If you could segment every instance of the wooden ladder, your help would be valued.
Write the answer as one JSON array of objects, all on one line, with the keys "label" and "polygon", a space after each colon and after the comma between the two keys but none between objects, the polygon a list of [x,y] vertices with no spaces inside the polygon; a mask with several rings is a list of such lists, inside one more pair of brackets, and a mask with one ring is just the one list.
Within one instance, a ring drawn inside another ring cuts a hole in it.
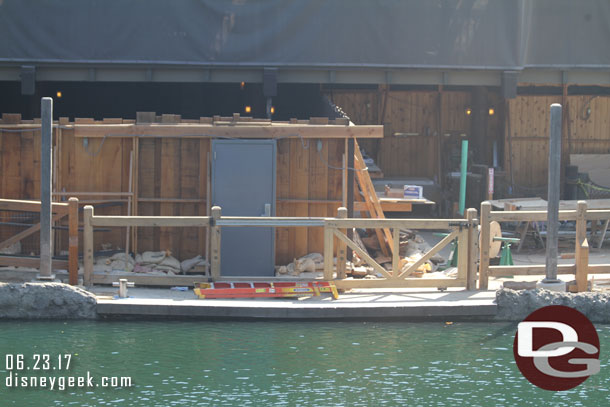
[{"label": "wooden ladder", "polygon": [[[373,218],[384,219],[385,216],[376,193],[357,141],[354,138],[354,162],[357,184],[361,194],[356,194],[364,198],[365,207],[368,213],[369,217]],[[392,234],[389,229],[381,229],[377,228],[375,231],[379,241],[381,250],[385,256],[391,256],[392,252],[393,242]]]}]

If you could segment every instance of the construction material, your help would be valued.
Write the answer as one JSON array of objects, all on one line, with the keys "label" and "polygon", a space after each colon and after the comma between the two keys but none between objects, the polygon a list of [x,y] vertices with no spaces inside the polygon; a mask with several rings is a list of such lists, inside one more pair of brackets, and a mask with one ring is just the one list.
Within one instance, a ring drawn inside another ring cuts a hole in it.
[{"label": "construction material", "polygon": [[334,299],[338,299],[338,290],[332,282],[312,281],[314,282],[260,282],[230,282],[200,283],[196,284],[194,291],[197,296],[202,299],[241,298],[258,298],[281,297],[314,296],[318,296],[322,293],[331,293]]},{"label": "construction material", "polygon": [[[354,161],[357,183],[366,206],[370,217],[374,219],[385,219],[385,215],[382,209],[378,198],[365,164],[358,144],[356,140],[354,140]],[[383,229],[375,229],[383,254],[387,256],[391,254],[391,249],[393,245],[392,240],[392,236],[389,230],[385,228]]]}]

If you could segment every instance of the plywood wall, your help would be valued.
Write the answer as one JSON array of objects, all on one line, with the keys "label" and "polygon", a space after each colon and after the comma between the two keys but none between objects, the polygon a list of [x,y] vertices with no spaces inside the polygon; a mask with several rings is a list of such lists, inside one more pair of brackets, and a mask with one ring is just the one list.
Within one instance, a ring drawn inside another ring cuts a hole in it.
[{"label": "plywood wall", "polygon": [[[527,95],[508,100],[506,131],[505,149],[505,160],[509,174],[512,166],[512,174],[516,189],[525,192],[530,189],[533,195],[543,193],[548,179],[548,159],[550,108],[551,103],[562,103],[562,95],[546,96],[531,96]],[[564,113],[562,143],[562,162],[565,167],[568,161],[569,154],[610,153],[610,96],[570,95],[564,102]]]},{"label": "plywood wall", "polygon": [[439,159],[442,159],[443,134],[470,134],[471,117],[465,114],[466,107],[470,105],[471,96],[469,92],[457,91],[445,91],[441,93],[434,91],[391,90],[383,89],[379,91],[334,91],[328,95],[334,103],[345,111],[352,121],[357,124],[383,124],[385,137],[381,140],[368,140],[360,142],[361,147],[374,158],[386,177],[422,177],[435,178],[439,171]]},{"label": "plywood wall", "polygon": [[[130,162],[133,153],[134,171],[132,188],[139,201],[132,207],[139,215],[194,216],[207,214],[208,158],[211,144],[209,138],[170,138],[92,137],[88,138],[76,137],[67,119],[59,120],[60,128],[54,131],[55,154],[57,165],[53,190],[71,192],[104,192],[113,194],[79,197],[82,204],[93,204],[96,215],[128,215],[128,195],[118,196],[114,194],[129,191]],[[321,217],[335,216],[341,201],[342,187],[342,158],[345,147],[345,139],[279,139],[277,146],[277,216]],[[40,131],[12,132],[0,132],[0,197],[16,199],[40,199]],[[179,260],[205,254],[206,230],[199,228],[137,228],[137,248],[139,252],[147,250],[170,250]],[[278,264],[286,264],[294,258],[313,252],[323,252],[323,232],[321,228],[278,228],[276,232],[276,260]],[[95,250],[101,250],[103,245],[110,245],[113,249],[124,248],[126,243],[126,228],[111,228],[95,231]],[[56,230],[56,254],[67,248],[67,231]],[[0,239],[5,239],[19,232],[22,228],[1,226]],[[4,115],[1,124],[23,123],[18,115]],[[180,119],[172,115],[164,115],[161,120],[170,123]],[[36,245],[38,234],[24,241],[29,245]],[[106,123],[121,123],[122,119],[107,119]],[[80,123],[95,123],[89,119],[75,119]],[[0,213],[1,221],[8,221],[7,213]]]}]

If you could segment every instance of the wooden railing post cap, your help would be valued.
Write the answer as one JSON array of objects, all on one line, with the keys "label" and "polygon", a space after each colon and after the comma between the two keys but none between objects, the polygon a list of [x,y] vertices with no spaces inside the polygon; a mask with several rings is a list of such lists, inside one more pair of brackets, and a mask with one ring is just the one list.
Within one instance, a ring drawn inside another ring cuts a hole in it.
[{"label": "wooden railing post cap", "polygon": [[213,218],[220,218],[221,216],[221,207],[219,206],[213,206],[211,209],[211,213]]},{"label": "wooden railing post cap", "polygon": [[75,197],[71,197],[67,200],[70,202],[78,202],[79,200],[79,199]]},{"label": "wooden railing post cap", "polygon": [[88,205],[84,206],[84,212],[91,212],[91,214],[93,214],[94,208],[92,205]]},{"label": "wooden railing post cap", "polygon": [[343,207],[339,207],[337,212],[338,214],[338,218],[347,218],[347,208]]}]

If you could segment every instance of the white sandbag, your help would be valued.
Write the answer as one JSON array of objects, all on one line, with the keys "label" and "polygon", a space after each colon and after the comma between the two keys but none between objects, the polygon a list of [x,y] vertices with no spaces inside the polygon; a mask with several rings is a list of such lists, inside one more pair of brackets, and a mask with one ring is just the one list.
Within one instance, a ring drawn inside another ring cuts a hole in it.
[{"label": "white sandbag", "polygon": [[166,255],[166,251],[159,251],[155,252],[149,251],[145,251],[147,252],[142,253],[141,258],[142,258],[140,262],[137,263],[146,264],[157,264],[161,262],[165,259]]},{"label": "white sandbag", "polygon": [[171,256],[166,256],[162,261],[158,263],[159,266],[163,266],[172,268],[174,270],[179,273],[181,269],[181,265],[179,261],[175,258]]},{"label": "white sandbag", "polygon": [[200,255],[196,256],[196,257],[182,261],[180,264],[180,269],[181,269],[183,273],[185,273],[192,269],[193,267],[198,266],[205,266],[207,265],[207,261]]}]

